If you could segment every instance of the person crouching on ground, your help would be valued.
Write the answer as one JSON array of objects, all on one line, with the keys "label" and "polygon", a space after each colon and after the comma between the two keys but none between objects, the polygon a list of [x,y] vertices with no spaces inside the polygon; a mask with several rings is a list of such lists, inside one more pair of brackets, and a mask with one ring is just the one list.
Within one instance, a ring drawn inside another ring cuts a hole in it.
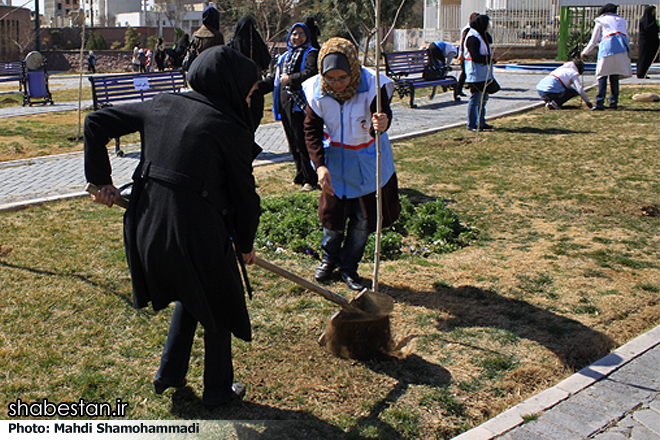
[{"label": "person crouching on ground", "polygon": [[87,180],[102,188],[93,201],[110,206],[120,198],[119,190],[112,184],[110,163],[106,147],[109,139],[140,131],[142,139],[141,158],[134,175],[135,180],[124,220],[125,249],[132,280],[134,306],[141,308],[151,303],[154,310],[160,310],[175,302],[170,328],[153,385],[156,393],[161,395],[167,388],[184,386],[197,322],[204,326],[204,386],[202,403],[210,407],[224,404],[244,393],[245,385],[233,382],[231,335],[251,341],[251,328],[236,253],[249,265],[256,259],[253,243],[260,216],[260,201],[252,172],[254,134],[246,98],[257,81],[257,66],[238,52],[225,46],[216,46],[205,51],[194,60],[188,75],[188,82],[194,92],[182,94],[163,93],[145,102],[105,108],[86,116],[84,133],[85,171]]},{"label": "person crouching on ground", "polygon": [[584,71],[584,63],[580,60],[574,60],[566,63],[554,70],[537,84],[536,88],[541,99],[545,102],[548,109],[555,110],[561,109],[564,103],[574,97],[579,95],[586,104],[588,108],[592,108],[592,104],[583,88],[580,78]]},{"label": "person crouching on ground", "polygon": [[[305,123],[305,138],[310,157],[317,171],[322,191],[319,202],[319,216],[323,229],[322,248],[324,257],[315,272],[315,279],[321,282],[328,281],[336,267],[342,279],[351,290],[361,290],[364,286],[357,270],[370,233],[376,230],[376,184],[382,187],[383,215],[383,227],[392,224],[398,217],[401,208],[398,197],[398,186],[390,143],[386,131],[391,121],[390,99],[393,92],[393,81],[380,74],[382,112],[376,113],[376,77],[373,71],[364,68],[359,64],[356,47],[344,38],[331,38],[322,46],[318,63],[320,74],[305,81],[303,88],[308,101]],[[381,183],[377,182],[376,170],[377,162],[375,131],[381,132]]]}]

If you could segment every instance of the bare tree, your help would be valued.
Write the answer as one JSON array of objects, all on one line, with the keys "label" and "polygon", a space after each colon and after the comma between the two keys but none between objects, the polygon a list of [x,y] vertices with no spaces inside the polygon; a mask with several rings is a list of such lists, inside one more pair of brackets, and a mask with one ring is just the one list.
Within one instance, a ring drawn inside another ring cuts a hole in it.
[{"label": "bare tree", "polygon": [[265,41],[273,41],[277,39],[288,32],[289,27],[297,17],[306,3],[314,3],[318,0],[222,0],[215,2],[215,6],[220,10],[222,25],[228,30],[233,29],[238,20],[245,16],[250,16],[254,18],[257,29]]},{"label": "bare tree", "polygon": [[186,5],[190,2],[183,0],[155,0],[154,5],[155,10],[164,14],[172,27],[181,28],[181,24],[184,16],[187,11]]},{"label": "bare tree", "polygon": [[[369,48],[372,38],[376,35],[375,22],[375,0],[360,0],[356,1],[334,0],[323,0],[324,9],[333,22],[339,25],[337,30],[341,30],[349,38],[361,49],[364,55],[364,64],[369,56]],[[385,40],[403,16],[409,15],[415,2],[410,0],[381,0],[381,26],[386,29],[386,34],[380,44]]]}]

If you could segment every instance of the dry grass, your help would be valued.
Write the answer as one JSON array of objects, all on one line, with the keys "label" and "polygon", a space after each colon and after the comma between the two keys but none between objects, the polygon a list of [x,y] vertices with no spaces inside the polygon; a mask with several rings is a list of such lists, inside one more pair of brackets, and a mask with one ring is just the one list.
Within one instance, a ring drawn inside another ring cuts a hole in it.
[{"label": "dry grass", "polygon": [[[396,300],[391,326],[398,349],[392,358],[363,362],[339,359],[323,351],[315,342],[336,306],[260,268],[249,268],[256,295],[249,305],[255,336],[253,343],[234,343],[236,378],[249,384],[247,400],[213,411],[205,411],[199,399],[202,388],[202,341],[194,347],[188,387],[159,397],[153,394],[150,384],[164,339],[169,315],[130,307],[130,282],[121,243],[121,211],[102,208],[82,199],[0,214],[0,285],[4,286],[0,320],[0,359],[5,377],[0,389],[6,404],[16,399],[66,401],[85,398],[110,402],[119,397],[130,403],[128,419],[177,418],[240,420],[288,420],[286,432],[265,431],[268,438],[365,438],[450,438],[547,388],[659,323],[660,266],[659,218],[645,214],[643,207],[660,207],[658,104],[633,103],[627,88],[619,112],[591,112],[573,109],[553,113],[543,109],[497,121],[498,131],[475,136],[459,129],[394,145],[402,192],[412,196],[445,198],[452,209],[481,231],[476,244],[455,253],[427,258],[413,257],[381,263],[380,287]],[[291,190],[292,164],[283,164],[255,169],[261,195],[275,196]],[[310,278],[316,262],[286,254],[267,256],[277,264]],[[373,265],[366,261],[359,271],[369,279]],[[350,295],[339,283],[328,286],[339,293]]]}]

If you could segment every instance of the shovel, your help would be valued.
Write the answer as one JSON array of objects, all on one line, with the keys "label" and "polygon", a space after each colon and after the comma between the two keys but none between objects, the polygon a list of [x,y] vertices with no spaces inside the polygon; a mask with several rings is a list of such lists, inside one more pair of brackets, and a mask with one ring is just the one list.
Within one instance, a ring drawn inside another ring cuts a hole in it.
[{"label": "shovel", "polygon": [[365,321],[377,319],[390,315],[393,309],[393,302],[392,298],[384,294],[369,292],[365,287],[354,299],[350,301],[345,297],[309,281],[257,256],[256,258],[256,265],[283,277],[311,291],[318,293],[326,299],[341,306],[345,316],[342,318],[357,321]]},{"label": "shovel", "polygon": [[[384,355],[391,351],[392,339],[389,320],[389,316],[393,310],[393,299],[388,295],[378,292],[370,292],[366,287],[350,301],[345,297],[309,281],[259,257],[256,257],[256,265],[283,277],[309,290],[319,294],[330,301],[341,306],[341,310],[332,316],[319,340],[319,344],[338,357],[365,360]],[[91,183],[87,183],[84,190],[95,195],[100,188]],[[123,198],[114,203],[124,208],[128,208],[128,200]]]},{"label": "shovel", "polygon": [[344,358],[366,360],[385,355],[391,351],[392,345],[392,337],[390,327],[389,316],[393,310],[393,299],[388,295],[378,292],[369,291],[366,287],[350,301],[343,296],[322,287],[292,273],[274,264],[257,257],[256,265],[284,277],[305,288],[321,295],[328,300],[342,306],[341,310],[332,316],[318,342],[334,355]]}]

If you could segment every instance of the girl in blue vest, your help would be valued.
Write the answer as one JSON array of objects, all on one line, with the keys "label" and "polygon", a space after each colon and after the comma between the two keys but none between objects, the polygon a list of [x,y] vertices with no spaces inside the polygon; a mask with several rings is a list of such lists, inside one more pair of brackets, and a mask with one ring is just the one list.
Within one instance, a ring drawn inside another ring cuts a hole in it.
[{"label": "girl in blue vest", "polygon": [[468,104],[468,118],[467,129],[471,131],[479,131],[493,128],[493,126],[486,123],[486,106],[488,99],[488,94],[486,88],[488,81],[493,79],[492,72],[492,51],[491,47],[492,37],[487,31],[489,24],[489,17],[485,15],[478,15],[470,21],[470,27],[466,35],[463,51],[465,62],[466,83],[470,86],[471,94]]},{"label": "girl in blue vest", "polygon": [[[362,290],[363,282],[357,271],[369,234],[376,230],[376,190],[379,185],[382,190],[383,227],[388,226],[397,219],[400,211],[398,188],[391,147],[385,130],[389,127],[392,115],[389,103],[394,87],[392,80],[380,74],[380,91],[376,86],[376,73],[361,66],[355,46],[348,40],[341,38],[330,38],[323,46],[319,55],[320,74],[306,81],[303,86],[308,103],[305,125],[305,137],[310,156],[317,170],[322,191],[319,202],[319,216],[323,229],[322,247],[324,257],[315,272],[315,279],[322,282],[330,279],[335,268],[351,290]],[[381,170],[379,183],[376,175],[377,159],[376,132],[380,132]],[[382,108],[378,114],[375,99],[378,92],[381,96]]]},{"label": "girl in blue vest", "polygon": [[582,58],[590,53],[594,48],[598,47],[598,55],[596,73],[598,80],[598,92],[593,110],[603,110],[607,91],[607,83],[609,78],[611,94],[609,101],[609,108],[618,109],[619,79],[632,76],[631,69],[630,50],[626,20],[616,14],[618,6],[609,3],[601,8],[599,15],[595,20],[595,24],[590,42],[582,53]]},{"label": "girl in blue vest", "polygon": [[311,163],[305,144],[303,129],[305,116],[306,100],[302,88],[302,83],[307,79],[317,74],[317,59],[318,51],[311,46],[312,38],[308,27],[302,23],[296,23],[291,27],[287,40],[287,51],[278,59],[277,66],[274,76],[270,76],[259,83],[259,91],[262,95],[273,91],[273,112],[276,120],[281,120],[296,167],[296,175],[292,183],[302,185],[302,191],[307,192],[316,188],[318,177]]}]

